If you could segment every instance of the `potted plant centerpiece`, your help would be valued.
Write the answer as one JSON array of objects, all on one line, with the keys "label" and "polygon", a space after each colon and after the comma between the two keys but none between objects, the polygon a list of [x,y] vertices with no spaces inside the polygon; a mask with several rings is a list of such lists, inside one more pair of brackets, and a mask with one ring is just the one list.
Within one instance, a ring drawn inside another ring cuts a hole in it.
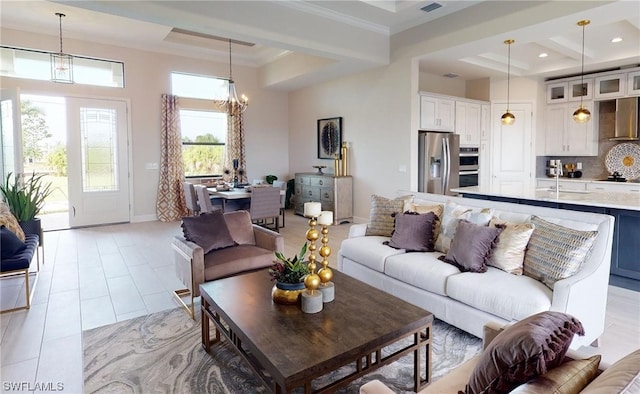
[{"label": "potted plant centerpiece", "polygon": [[33,173],[31,177],[27,177],[8,173],[6,178],[0,186],[0,192],[4,200],[26,234],[37,234],[40,238],[40,244],[42,244],[42,233],[40,219],[36,217],[43,207],[44,201],[53,191],[50,184],[43,181],[44,174],[37,174]]},{"label": "potted plant centerpiece", "polygon": [[272,298],[275,303],[288,305],[299,303],[300,295],[305,289],[304,279],[309,273],[308,266],[304,260],[307,250],[307,243],[305,242],[298,255],[291,258],[287,258],[280,252],[275,252],[276,259],[273,265],[269,270],[269,274],[272,280],[276,282],[272,290]]}]

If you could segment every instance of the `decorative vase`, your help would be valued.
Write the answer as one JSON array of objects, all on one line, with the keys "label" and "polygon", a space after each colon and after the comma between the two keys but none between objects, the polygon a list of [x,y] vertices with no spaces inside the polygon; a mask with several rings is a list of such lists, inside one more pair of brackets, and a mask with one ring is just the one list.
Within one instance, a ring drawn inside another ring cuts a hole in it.
[{"label": "decorative vase", "polygon": [[299,304],[300,296],[305,289],[305,285],[303,282],[297,283],[291,283],[275,282],[277,283],[273,286],[271,295],[274,303],[285,305],[290,305]]}]

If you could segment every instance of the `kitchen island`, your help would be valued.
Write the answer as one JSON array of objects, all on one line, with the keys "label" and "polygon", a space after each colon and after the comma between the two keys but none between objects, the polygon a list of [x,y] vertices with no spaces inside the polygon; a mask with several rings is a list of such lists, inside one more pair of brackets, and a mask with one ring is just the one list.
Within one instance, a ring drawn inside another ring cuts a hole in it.
[{"label": "kitchen island", "polygon": [[608,214],[615,217],[615,222],[610,279],[610,284],[640,292],[640,194],[632,193],[597,191],[573,191],[567,190],[558,192],[548,188],[526,188],[516,191],[505,192],[486,187],[473,186],[452,189],[452,192],[459,193],[462,197],[516,203],[529,205],[550,207],[578,211],[592,212]]}]

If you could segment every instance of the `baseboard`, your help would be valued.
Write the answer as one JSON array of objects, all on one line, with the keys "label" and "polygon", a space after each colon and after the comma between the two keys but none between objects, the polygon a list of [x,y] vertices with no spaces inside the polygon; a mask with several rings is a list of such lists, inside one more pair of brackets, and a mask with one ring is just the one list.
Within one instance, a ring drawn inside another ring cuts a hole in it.
[{"label": "baseboard", "polygon": [[132,223],[143,222],[158,221],[157,215],[153,214],[149,214],[151,215],[144,215],[134,216],[131,221]]}]

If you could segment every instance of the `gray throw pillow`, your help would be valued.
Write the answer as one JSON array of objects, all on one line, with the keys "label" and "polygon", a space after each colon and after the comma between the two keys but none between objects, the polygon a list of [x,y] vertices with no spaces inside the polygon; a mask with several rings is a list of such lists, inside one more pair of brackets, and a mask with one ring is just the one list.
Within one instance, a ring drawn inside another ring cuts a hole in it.
[{"label": "gray throw pillow", "polygon": [[491,253],[498,237],[503,229],[495,227],[480,226],[461,218],[456,226],[455,235],[451,243],[451,247],[445,256],[440,256],[439,259],[446,262],[454,265],[464,272],[486,272]]},{"label": "gray throw pillow", "polygon": [[221,210],[217,210],[212,212],[192,217],[184,217],[182,220],[182,227],[185,239],[189,241],[193,242],[202,247],[205,254],[211,251],[236,245],[229,231]]},{"label": "gray throw pillow", "polygon": [[537,279],[553,290],[554,282],[570,277],[576,274],[582,267],[584,263],[589,256],[598,233],[597,231],[580,231],[549,222],[536,216],[532,216],[531,222],[534,226],[534,230],[529,241],[524,260],[524,275]]},{"label": "gray throw pillow", "polygon": [[395,249],[404,249],[408,252],[434,252],[434,232],[435,224],[438,218],[433,212],[422,214],[407,212],[395,215],[395,227],[390,241],[383,243]]},{"label": "gray throw pillow", "polygon": [[533,315],[510,326],[496,336],[482,353],[478,362],[473,370],[465,390],[466,394],[477,393],[506,393],[535,376],[543,374],[559,365],[563,359],[575,334],[584,335],[584,329],[579,320],[567,314],[548,311]]},{"label": "gray throw pillow", "polygon": [[405,196],[394,199],[390,199],[376,195],[372,195],[371,201],[370,219],[365,234],[367,236],[382,236],[391,237],[394,227],[394,214],[398,214],[404,212],[404,208],[406,201],[412,198],[412,196]]}]

